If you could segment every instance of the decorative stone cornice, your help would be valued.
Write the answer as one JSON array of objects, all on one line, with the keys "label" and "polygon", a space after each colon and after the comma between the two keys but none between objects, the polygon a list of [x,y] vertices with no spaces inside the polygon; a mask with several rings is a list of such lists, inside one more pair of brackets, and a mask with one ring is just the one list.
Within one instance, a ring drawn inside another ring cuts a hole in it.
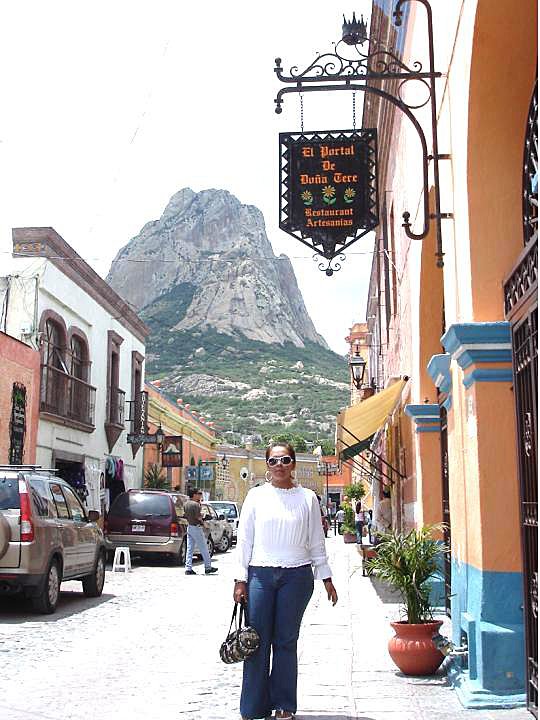
[{"label": "decorative stone cornice", "polygon": [[490,323],[472,323],[452,324],[441,340],[443,346],[464,372],[463,382],[465,387],[470,388],[475,382],[512,382],[512,348],[510,323],[505,321]]},{"label": "decorative stone cornice", "polygon": [[438,404],[426,403],[424,404],[410,404],[405,406],[404,410],[405,414],[411,417],[416,426],[415,433],[440,432],[440,409]]},{"label": "decorative stone cornice", "polygon": [[440,392],[447,393],[451,392],[451,380],[450,365],[451,359],[450,354],[446,353],[442,354],[433,355],[427,366],[427,370],[435,385],[439,390]]}]

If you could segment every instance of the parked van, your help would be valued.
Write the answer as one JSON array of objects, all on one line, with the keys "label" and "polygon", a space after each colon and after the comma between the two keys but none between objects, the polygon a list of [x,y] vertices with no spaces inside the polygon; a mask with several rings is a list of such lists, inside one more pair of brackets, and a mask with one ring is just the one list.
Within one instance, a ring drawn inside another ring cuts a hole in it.
[{"label": "parked van", "polygon": [[[107,548],[111,552],[117,547],[124,546],[130,549],[131,554],[157,554],[170,557],[175,564],[184,566],[187,552],[187,521],[184,517],[183,505],[187,497],[181,494],[155,490],[144,489],[142,490],[130,490],[119,495],[112,504],[105,523],[105,540]],[[207,527],[205,531],[210,554],[214,552],[213,542]]]},{"label": "parked van", "polygon": [[80,578],[85,596],[96,597],[102,594],[105,577],[105,545],[103,535],[96,523],[100,513],[92,511],[87,513],[71,486],[49,471],[44,471],[36,466],[0,466],[0,595],[22,595],[31,599],[35,609],[42,613],[54,613],[58,602],[61,582]]}]

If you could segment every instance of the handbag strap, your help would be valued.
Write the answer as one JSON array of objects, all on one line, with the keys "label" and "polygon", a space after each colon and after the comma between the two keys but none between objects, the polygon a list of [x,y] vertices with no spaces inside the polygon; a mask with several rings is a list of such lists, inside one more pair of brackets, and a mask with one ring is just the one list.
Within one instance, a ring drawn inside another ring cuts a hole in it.
[{"label": "handbag strap", "polygon": [[232,616],[228,633],[228,635],[230,634],[232,629],[233,623],[235,624],[236,629],[238,629],[238,625],[236,620],[238,604],[236,602],[234,605]]},{"label": "handbag strap", "polygon": [[[244,622],[244,627],[249,625],[247,610],[247,606],[243,600],[241,603],[235,603],[233,610],[229,629],[228,634],[230,634],[234,623],[236,630],[240,630]],[[240,608],[238,613],[238,607]],[[238,621],[237,618],[237,613],[238,615]]]},{"label": "handbag strap", "polygon": [[240,604],[239,627],[240,629],[242,626],[242,620],[244,623],[245,627],[249,626],[248,612],[247,608],[247,604],[243,600]]}]

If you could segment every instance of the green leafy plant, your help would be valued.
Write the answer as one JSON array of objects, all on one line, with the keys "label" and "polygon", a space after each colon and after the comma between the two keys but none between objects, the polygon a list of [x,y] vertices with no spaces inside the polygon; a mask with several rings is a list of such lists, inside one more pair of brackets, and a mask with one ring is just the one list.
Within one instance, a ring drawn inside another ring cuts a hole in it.
[{"label": "green leafy plant", "polygon": [[161,489],[165,488],[167,484],[166,479],[162,472],[162,468],[156,463],[153,463],[149,465],[144,474],[146,487],[156,489]]},{"label": "green leafy plant", "polygon": [[433,620],[432,607],[429,599],[430,589],[427,581],[438,569],[438,557],[449,550],[446,546],[433,538],[433,532],[442,526],[427,526],[404,533],[394,531],[378,534],[380,541],[377,545],[377,556],[366,562],[369,569],[376,571],[378,577],[398,591],[402,599],[407,624],[422,624]]},{"label": "green leafy plant", "polygon": [[366,492],[364,487],[362,483],[354,483],[344,488],[344,495],[356,501],[360,500],[364,497]]},{"label": "green leafy plant", "polygon": [[344,533],[356,534],[355,524],[354,517],[354,511],[351,504],[348,502],[342,502],[341,507],[344,511],[344,521],[342,527],[343,534]]}]

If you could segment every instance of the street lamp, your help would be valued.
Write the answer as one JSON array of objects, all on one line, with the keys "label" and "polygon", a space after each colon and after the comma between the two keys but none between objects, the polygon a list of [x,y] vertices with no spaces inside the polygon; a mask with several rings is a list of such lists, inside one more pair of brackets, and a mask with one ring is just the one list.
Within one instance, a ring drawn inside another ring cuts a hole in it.
[{"label": "street lamp", "polygon": [[354,354],[350,356],[349,362],[349,366],[351,370],[353,383],[359,391],[363,385],[366,366],[366,361],[360,353],[360,348],[358,344],[356,344]]},{"label": "street lamp", "polygon": [[164,443],[165,439],[165,433],[162,428],[161,424],[160,423],[155,433],[156,443],[158,446],[158,453],[161,448],[161,447]]}]

